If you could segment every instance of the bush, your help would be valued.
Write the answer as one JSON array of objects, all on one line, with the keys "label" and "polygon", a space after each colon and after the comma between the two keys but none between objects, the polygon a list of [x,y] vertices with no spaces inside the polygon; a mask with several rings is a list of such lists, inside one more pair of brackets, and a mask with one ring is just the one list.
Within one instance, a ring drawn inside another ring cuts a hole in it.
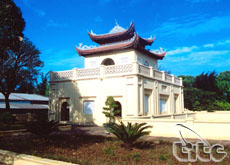
[{"label": "bush", "polygon": [[115,110],[116,106],[117,108],[118,106],[115,101],[113,97],[111,96],[109,97],[107,97],[107,99],[105,103],[106,107],[103,107],[103,112],[102,112],[108,119],[109,117],[109,122],[107,123],[111,123],[115,122],[115,120],[117,116],[121,111],[122,110]]},{"label": "bush", "polygon": [[220,109],[221,110],[230,110],[230,103],[225,101],[216,101],[215,103]]},{"label": "bush", "polygon": [[15,119],[11,113],[9,112],[3,112],[0,116],[0,122],[5,123],[11,123],[15,121]]},{"label": "bush", "polygon": [[57,130],[57,122],[44,120],[39,120],[39,121],[27,123],[26,126],[27,131],[28,131],[33,134],[35,134],[39,136],[46,136],[53,132]]},{"label": "bush", "polygon": [[135,161],[139,161],[141,159],[141,155],[140,154],[135,152],[135,153],[132,154],[132,159]]},{"label": "bush", "polygon": [[107,154],[113,156],[114,154],[114,153],[113,149],[109,147],[105,147],[103,150],[105,154]]},{"label": "bush", "polygon": [[163,161],[167,161],[168,159],[166,155],[163,154],[159,156],[159,159]]},{"label": "bush", "polygon": [[113,134],[120,140],[125,144],[125,147],[130,149],[133,145],[136,140],[141,137],[145,135],[149,135],[150,133],[150,131],[144,131],[145,129],[152,128],[152,126],[146,126],[146,123],[142,123],[138,124],[138,123],[133,124],[128,122],[127,127],[123,122],[120,122],[120,124],[113,123],[115,124],[108,126],[110,127],[109,132]]}]

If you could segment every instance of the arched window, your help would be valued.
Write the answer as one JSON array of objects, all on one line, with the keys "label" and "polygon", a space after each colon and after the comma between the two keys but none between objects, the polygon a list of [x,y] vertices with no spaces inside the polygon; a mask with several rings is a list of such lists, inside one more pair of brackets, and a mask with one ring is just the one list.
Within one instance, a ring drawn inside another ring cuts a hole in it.
[{"label": "arched window", "polygon": [[114,61],[110,58],[107,58],[103,60],[101,64],[102,65],[115,65]]},{"label": "arched window", "polygon": [[149,65],[148,61],[145,61],[144,64],[145,66],[149,66]]},{"label": "arched window", "polygon": [[65,103],[62,103],[61,110],[61,121],[69,121],[69,104],[67,102],[63,102]]}]

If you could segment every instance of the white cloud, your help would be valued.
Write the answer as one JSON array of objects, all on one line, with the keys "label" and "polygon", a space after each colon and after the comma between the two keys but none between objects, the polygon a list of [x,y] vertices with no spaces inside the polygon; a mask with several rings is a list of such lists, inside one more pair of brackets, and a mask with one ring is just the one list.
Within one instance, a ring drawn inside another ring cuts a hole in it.
[{"label": "white cloud", "polygon": [[49,49],[42,51],[41,58],[44,62],[45,66],[45,70],[50,70],[50,69],[54,71],[67,70],[72,69],[76,67],[78,67],[80,68],[84,62],[84,59],[78,55],[74,49],[66,49],[58,50]]},{"label": "white cloud", "polygon": [[42,10],[36,9],[32,9],[39,15],[37,16],[45,16],[47,14]]},{"label": "white cloud", "polygon": [[29,3],[32,1],[28,0],[22,0],[22,1],[25,7],[26,6],[28,8],[32,9],[34,12],[38,14],[38,16],[45,16],[46,14],[46,12],[40,9],[39,9],[32,7],[33,6]]},{"label": "white cloud", "polygon": [[147,34],[160,34],[163,36],[176,38],[180,37],[181,38],[188,38],[191,36],[208,33],[220,32],[224,30],[229,30],[230,28],[230,23],[229,25],[230,19],[230,15],[220,16],[211,17],[207,18],[207,16],[191,15],[189,16],[185,16],[177,18],[171,18],[167,21],[162,24],[157,28],[153,31],[146,33]]},{"label": "white cloud", "polygon": [[230,51],[228,50],[212,50],[210,51],[205,51],[193,52],[189,55],[192,56],[206,56],[204,57],[210,56],[208,57],[213,56],[217,56],[227,54],[229,54]]},{"label": "white cloud", "polygon": [[53,20],[49,20],[48,24],[47,22],[47,27],[51,27],[60,28],[64,28],[68,27],[68,24],[64,23],[57,23],[57,22]]},{"label": "white cloud", "polygon": [[230,45],[230,40],[226,39],[228,40],[217,41],[219,42],[207,44],[203,45],[204,48],[213,48],[219,46],[223,46]]},{"label": "white cloud", "polygon": [[226,41],[221,41],[216,44],[219,46],[230,45],[230,40],[224,40]]},{"label": "white cloud", "polygon": [[202,46],[205,48],[213,48],[214,46],[214,44],[206,44]]},{"label": "white cloud", "polygon": [[195,50],[199,48],[196,46],[193,46],[189,47],[183,47],[177,48],[173,50],[168,51],[167,54],[168,55],[174,55],[179,54],[193,52],[191,51]]}]

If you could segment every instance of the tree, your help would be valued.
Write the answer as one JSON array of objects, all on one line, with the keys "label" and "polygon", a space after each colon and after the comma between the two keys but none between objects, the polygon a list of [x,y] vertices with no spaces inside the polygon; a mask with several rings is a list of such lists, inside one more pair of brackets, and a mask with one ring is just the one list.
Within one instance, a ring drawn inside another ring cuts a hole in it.
[{"label": "tree", "polygon": [[33,43],[26,38],[20,43],[20,46],[18,51],[16,51],[8,50],[7,52],[9,55],[7,59],[3,64],[2,69],[3,70],[0,70],[1,75],[0,86],[0,92],[2,92],[5,97],[6,110],[10,109],[9,101],[9,97],[10,93],[14,92],[16,87],[20,84],[21,81],[26,80],[32,80],[39,74],[39,70],[43,65],[43,63],[39,58],[40,51],[32,44]]},{"label": "tree", "polygon": [[36,93],[40,94],[41,95],[48,96],[49,94],[48,90],[49,91],[48,87],[49,88],[48,84],[49,72],[45,73],[47,74],[41,73],[41,81],[37,86]]},{"label": "tree", "polygon": [[35,92],[35,88],[36,89],[34,80],[26,79],[24,80],[23,80],[18,84],[20,85],[17,85],[15,92],[22,93],[26,93],[33,94]]},{"label": "tree", "polygon": [[106,107],[103,107],[103,115],[104,113],[106,117],[109,118],[109,122],[107,123],[111,123],[115,122],[115,117],[118,116],[116,115],[120,113],[120,110],[115,110],[116,106],[117,108],[118,106],[115,101],[113,97],[112,96],[108,96],[110,97],[107,97],[107,99],[105,103]]},{"label": "tree", "polygon": [[177,77],[182,77],[183,83],[183,85],[186,89],[188,87],[192,87],[195,80],[195,77],[191,76],[187,76],[181,75]]},{"label": "tree", "polygon": [[8,55],[7,51],[10,50],[14,50],[14,51],[19,49],[20,41],[23,37],[24,36],[22,32],[23,32],[25,26],[25,22],[23,18],[22,19],[22,15],[21,11],[12,0],[1,0],[0,3],[0,63],[1,65],[4,61],[8,56]]},{"label": "tree", "polygon": [[194,87],[198,88],[204,91],[219,92],[216,81],[217,73],[214,71],[210,73],[209,72],[205,73],[204,72],[201,74],[197,76],[196,76],[195,80],[193,84],[193,88]]},{"label": "tree", "polygon": [[230,71],[224,71],[226,72],[222,72],[217,76],[216,81],[217,79],[217,86],[222,95],[227,98],[228,101],[230,101]]}]

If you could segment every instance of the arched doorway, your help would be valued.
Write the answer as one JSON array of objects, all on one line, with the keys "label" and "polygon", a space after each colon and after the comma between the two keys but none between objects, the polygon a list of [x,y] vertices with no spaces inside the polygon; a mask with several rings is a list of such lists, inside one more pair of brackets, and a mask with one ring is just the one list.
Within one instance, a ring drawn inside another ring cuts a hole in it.
[{"label": "arched doorway", "polygon": [[101,64],[102,65],[115,65],[114,61],[110,58],[107,58],[103,60]]},{"label": "arched doorway", "polygon": [[120,102],[119,101],[115,101],[115,102],[117,106],[117,107],[113,109],[115,110],[120,110],[120,113],[115,116],[120,117],[122,116],[122,107]]},{"label": "arched doorway", "polygon": [[65,103],[62,103],[61,110],[61,121],[69,121],[69,104],[67,102],[63,102]]}]

